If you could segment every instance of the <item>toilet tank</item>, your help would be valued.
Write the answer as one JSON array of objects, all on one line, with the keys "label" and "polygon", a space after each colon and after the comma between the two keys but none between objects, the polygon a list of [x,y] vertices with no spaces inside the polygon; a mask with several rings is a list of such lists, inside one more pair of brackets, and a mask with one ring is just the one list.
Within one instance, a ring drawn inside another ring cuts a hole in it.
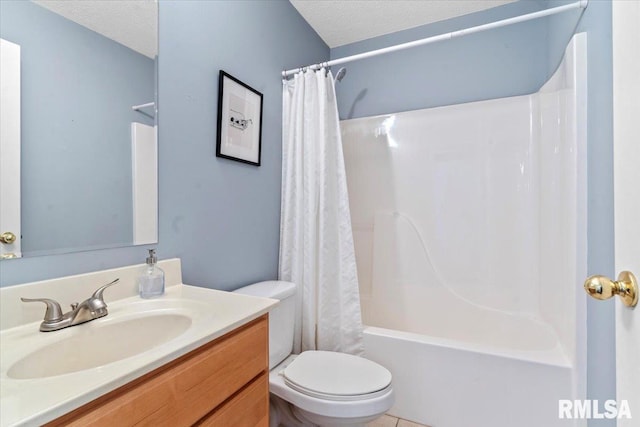
[{"label": "toilet tank", "polygon": [[276,299],[281,302],[269,312],[269,370],[277,365],[292,353],[294,336],[295,314],[295,302],[296,284],[290,282],[280,281],[265,281],[242,287],[233,292],[242,294]]}]

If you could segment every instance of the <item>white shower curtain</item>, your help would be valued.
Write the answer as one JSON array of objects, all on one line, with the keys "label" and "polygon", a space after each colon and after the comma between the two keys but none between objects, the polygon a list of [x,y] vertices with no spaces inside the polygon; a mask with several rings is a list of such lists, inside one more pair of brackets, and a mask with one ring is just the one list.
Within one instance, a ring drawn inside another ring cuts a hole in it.
[{"label": "white shower curtain", "polygon": [[332,74],[322,69],[297,74],[283,85],[283,149],[281,223],[279,277],[298,284],[298,311],[294,348],[295,352],[316,349],[361,354],[363,350],[360,302],[340,129]]}]

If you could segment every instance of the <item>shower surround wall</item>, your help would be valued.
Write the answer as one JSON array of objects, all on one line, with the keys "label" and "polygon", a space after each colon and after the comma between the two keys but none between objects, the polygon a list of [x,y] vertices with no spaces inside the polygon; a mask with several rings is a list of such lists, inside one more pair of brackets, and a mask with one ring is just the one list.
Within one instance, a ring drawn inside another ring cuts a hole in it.
[{"label": "shower surround wall", "polygon": [[[347,77],[336,86],[341,118],[347,119],[535,93],[552,74],[560,62],[567,43],[574,31],[580,12],[574,11],[418,48],[349,63]],[[590,1],[580,20],[576,31],[588,33],[588,57],[597,59],[588,62],[588,153],[589,173],[587,178],[588,204],[588,275],[599,274],[616,277],[618,273],[614,268],[613,163],[611,1]],[[331,49],[333,59],[439,34],[568,3],[573,0],[519,1],[487,10]],[[616,397],[615,373],[615,336],[611,332],[615,326],[614,306],[591,300],[587,302],[588,322],[588,398],[602,401]],[[616,427],[614,419],[591,419],[588,425],[594,427]]]},{"label": "shower surround wall", "polygon": [[568,46],[564,62],[549,82],[535,94],[352,120],[342,122],[344,150],[362,301],[366,354],[392,371],[397,398],[392,414],[431,425],[453,427],[475,425],[508,426],[573,425],[567,420],[558,420],[558,399],[584,398],[586,388],[585,329],[585,302],[579,284],[586,273],[586,192],[585,183],[586,135],[586,35],[581,34]]}]

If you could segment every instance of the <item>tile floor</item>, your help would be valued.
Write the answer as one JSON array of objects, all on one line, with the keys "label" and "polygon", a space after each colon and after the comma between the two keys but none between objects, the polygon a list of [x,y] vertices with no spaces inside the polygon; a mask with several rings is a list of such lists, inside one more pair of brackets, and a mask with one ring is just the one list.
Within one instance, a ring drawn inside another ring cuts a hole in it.
[{"label": "tile floor", "polygon": [[374,421],[367,424],[367,427],[430,427],[424,425],[401,419],[387,415],[383,415],[383,416]]}]

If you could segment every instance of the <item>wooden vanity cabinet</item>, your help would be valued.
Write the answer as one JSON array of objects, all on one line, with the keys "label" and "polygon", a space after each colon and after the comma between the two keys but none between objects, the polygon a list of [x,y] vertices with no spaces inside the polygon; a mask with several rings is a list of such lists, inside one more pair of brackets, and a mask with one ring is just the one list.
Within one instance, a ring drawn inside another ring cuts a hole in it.
[{"label": "wooden vanity cabinet", "polygon": [[51,422],[46,426],[131,426],[136,425],[173,426],[269,426],[268,361],[268,315],[261,317],[103,396]]}]

